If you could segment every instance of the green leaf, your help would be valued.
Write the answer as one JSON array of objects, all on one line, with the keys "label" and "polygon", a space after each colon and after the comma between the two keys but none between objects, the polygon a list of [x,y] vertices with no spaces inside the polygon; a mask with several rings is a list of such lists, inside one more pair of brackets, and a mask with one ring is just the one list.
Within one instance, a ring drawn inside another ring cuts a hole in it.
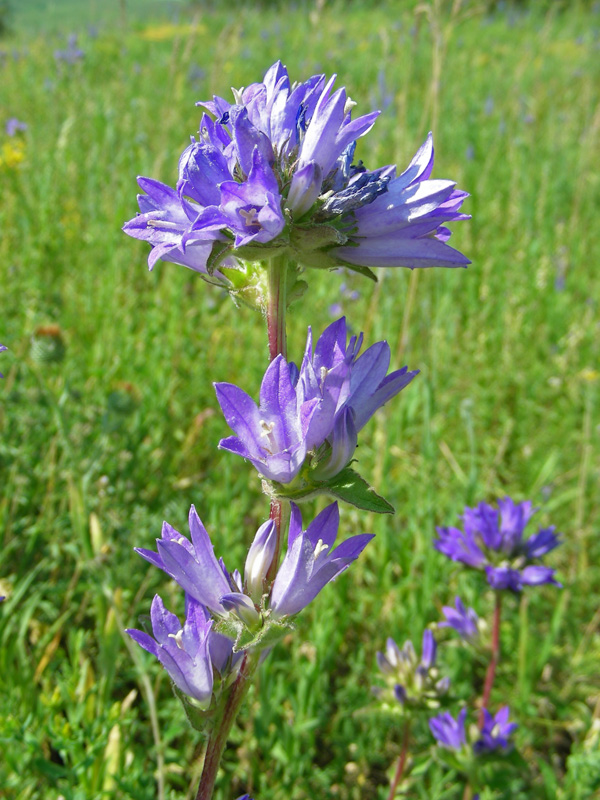
[{"label": "green leaf", "polygon": [[334,496],[363,510],[379,513],[386,513],[391,514],[395,513],[395,508],[386,500],[377,494],[373,488],[353,469],[348,467],[340,472],[335,477],[323,484],[326,491]]}]

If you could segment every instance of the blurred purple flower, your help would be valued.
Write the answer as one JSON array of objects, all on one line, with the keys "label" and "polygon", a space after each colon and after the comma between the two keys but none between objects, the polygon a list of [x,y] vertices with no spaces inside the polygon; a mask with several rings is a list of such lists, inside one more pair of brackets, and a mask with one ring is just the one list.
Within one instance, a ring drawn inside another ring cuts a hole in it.
[{"label": "blurred purple flower", "polygon": [[234,104],[218,96],[198,104],[206,108],[200,123],[199,135],[180,156],[177,190],[146,178],[137,179],[147,195],[138,196],[141,214],[124,225],[125,233],[147,241],[154,247],[148,262],[151,269],[158,259],[173,261],[205,274],[217,266],[235,268],[239,259],[260,260],[289,251],[290,260],[305,266],[332,267],[346,263],[351,269],[367,266],[466,266],[470,261],[445,244],[451,233],[445,226],[448,222],[469,218],[458,212],[466,196],[450,181],[428,180],[434,164],[431,134],[406,170],[397,177],[395,165],[369,172],[361,164],[352,165],[356,141],[372,128],[379,111],[351,119],[352,102],[343,88],[333,91],[334,80],[318,74],[299,84],[291,84],[286,68],[278,61],[267,71],[262,82],[234,91]]},{"label": "blurred purple flower", "polygon": [[429,720],[429,726],[432,733],[438,744],[446,749],[455,750],[460,750],[466,746],[465,721],[467,711],[464,707],[460,712],[456,721],[449,712],[444,712]]},{"label": "blurred purple flower", "polygon": [[[2,352],[7,350],[9,349],[5,346],[1,344],[0,345],[0,352]],[[0,378],[3,378],[3,376],[1,372],[0,374]]]},{"label": "blurred purple flower", "polygon": [[476,754],[488,753],[498,749],[507,750],[512,746],[510,739],[513,732],[517,729],[518,725],[509,721],[509,706],[504,706],[493,717],[485,707],[483,710],[484,721],[481,730],[481,737],[473,744],[473,749]]},{"label": "blurred purple flower", "polygon": [[5,127],[5,129],[7,136],[12,137],[19,131],[23,132],[27,130],[28,127],[26,123],[21,121],[16,118],[12,117],[7,120]]},{"label": "blurred purple flower", "polygon": [[518,504],[508,497],[498,502],[498,509],[482,502],[475,508],[466,508],[462,517],[464,530],[453,527],[437,527],[438,538],[434,543],[434,547],[449,558],[476,569],[484,570],[489,584],[496,589],[508,589],[518,592],[526,585],[549,583],[560,586],[554,578],[555,570],[535,563],[539,559],[558,546],[560,542],[553,526],[540,530],[526,540],[522,539],[524,530],[534,511],[530,500]]},{"label": "blurred purple flower", "polygon": [[68,38],[67,47],[64,49],[59,49],[54,52],[54,56],[57,61],[61,61],[68,64],[73,64],[82,59],[85,55],[84,51],[79,48],[77,42],[78,38],[76,34],[71,34]]},{"label": "blurred purple flower", "polygon": [[465,607],[458,595],[455,599],[455,607],[443,606],[442,610],[447,620],[438,623],[438,627],[451,627],[458,632],[461,637],[466,640],[473,640],[478,636],[479,632],[478,623],[479,619],[474,609]]},{"label": "blurred purple flower", "polygon": [[132,628],[126,631],[136,643],[152,654],[160,661],[177,687],[186,695],[196,700],[205,708],[210,704],[213,686],[213,673],[209,647],[209,637],[213,623],[207,616],[202,605],[194,600],[188,602],[186,612],[186,620],[182,628],[176,615],[171,613],[165,609],[162,599],[156,594],[151,607],[151,619],[154,638],[146,633]]},{"label": "blurred purple flower", "polygon": [[418,371],[408,372],[406,367],[387,375],[390,359],[390,348],[386,341],[376,343],[359,356],[363,336],[352,337],[347,345],[346,320],[342,317],[327,328],[318,340],[313,354],[312,333],[309,329],[305,353],[300,370],[280,356],[270,363],[262,381],[259,405],[239,387],[226,383],[215,383],[217,397],[227,422],[236,435],[221,440],[219,447],[248,459],[265,478],[286,485],[294,480],[306,462],[317,480],[327,480],[341,471],[353,458],[359,432],[378,409],[403,389],[416,375]]},{"label": "blurred purple flower", "polygon": [[[421,660],[419,662],[412,641],[406,641],[401,650],[392,638],[387,639],[385,653],[379,651],[376,656],[379,669],[384,675],[394,698],[403,706],[423,706],[431,708],[439,705],[439,697],[448,691],[450,685],[448,677],[440,679],[436,664],[437,645],[431,630],[427,629],[423,632]],[[375,692],[380,698],[386,694],[375,688]]]}]

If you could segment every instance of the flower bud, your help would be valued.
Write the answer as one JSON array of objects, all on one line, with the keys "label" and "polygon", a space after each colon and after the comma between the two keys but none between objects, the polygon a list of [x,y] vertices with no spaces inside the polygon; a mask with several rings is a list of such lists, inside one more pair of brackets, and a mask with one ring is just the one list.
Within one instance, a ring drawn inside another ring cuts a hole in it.
[{"label": "flower bud", "polygon": [[275,553],[276,543],[276,526],[274,520],[268,520],[258,530],[249,550],[245,564],[245,589],[254,602],[260,603],[263,592],[263,584]]}]

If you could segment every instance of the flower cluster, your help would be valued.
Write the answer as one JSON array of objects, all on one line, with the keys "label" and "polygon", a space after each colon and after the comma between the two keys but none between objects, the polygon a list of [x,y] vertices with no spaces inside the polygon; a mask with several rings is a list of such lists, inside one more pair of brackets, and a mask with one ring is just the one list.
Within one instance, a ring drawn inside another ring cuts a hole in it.
[{"label": "flower cluster", "polygon": [[[487,709],[483,709],[483,722],[481,729],[477,729],[472,737],[471,750],[474,755],[481,755],[499,750],[506,751],[513,747],[510,738],[518,726],[515,722],[509,722],[509,706],[504,706],[493,716]],[[466,708],[461,711],[456,719],[448,712],[444,712],[429,720],[429,726],[433,735],[440,746],[449,750],[460,751],[468,751],[467,738],[465,724],[467,712]]]},{"label": "flower cluster", "polygon": [[438,707],[440,697],[447,693],[450,683],[448,677],[440,678],[436,665],[437,645],[432,632],[427,629],[423,633],[421,658],[419,662],[412,641],[407,641],[401,650],[392,638],[387,639],[385,653],[377,652],[377,663],[388,684],[387,691],[375,687],[374,692],[378,698],[389,702],[393,698],[400,703],[403,709],[432,708]]},{"label": "flower cluster", "polygon": [[435,548],[452,560],[463,563],[472,568],[484,570],[489,584],[495,590],[509,589],[516,592],[521,591],[523,586],[549,583],[560,586],[554,578],[555,570],[537,563],[539,559],[558,546],[560,542],[553,526],[541,529],[524,541],[524,530],[534,511],[531,501],[516,503],[508,497],[498,502],[498,509],[482,502],[475,508],[466,508],[462,517],[464,530],[454,527],[437,527],[438,538],[434,543]]},{"label": "flower cluster", "polygon": [[373,537],[369,534],[354,535],[333,549],[339,526],[339,514],[337,502],[326,507],[303,531],[302,516],[297,506],[292,504],[287,551],[271,586],[266,585],[266,577],[276,552],[276,526],[273,520],[266,521],[258,530],[247,555],[243,579],[239,571],[229,572],[222,559],[216,560],[211,540],[193,506],[189,518],[190,540],[164,522],[156,551],[135,548],[142,557],[168,574],[186,592],[186,621],[182,628],[177,617],[166,610],[160,598],[154,598],[151,614],[154,638],[138,630],[127,631],[135,641],[158,658],[181,691],[204,707],[209,704],[213,689],[213,667],[223,676],[236,669],[239,653],[252,647],[263,649],[271,645],[280,633],[288,627],[287,620],[305,608],[327,584],[347,569]]},{"label": "flower cluster", "polygon": [[[335,76],[315,75],[303,83],[292,84],[285,67],[278,61],[267,71],[262,82],[234,91],[234,104],[220,97],[199,104],[206,110],[200,122],[198,140],[194,138],[179,159],[179,179],[175,189],[150,178],[140,178],[139,215],[125,224],[124,232],[153,245],[148,262],[151,269],[158,259],[182,264],[207,276],[217,269],[243,269],[240,260],[257,261],[284,254],[295,264],[325,268],[345,265],[358,271],[379,266],[427,267],[436,266],[452,267],[467,266],[469,259],[446,244],[450,236],[446,223],[469,218],[458,211],[468,194],[456,189],[454,181],[430,179],[434,159],[431,133],[404,172],[398,175],[395,165],[368,171],[361,163],[353,164],[356,141],[372,128],[379,111],[352,119],[353,104],[343,87],[334,92]],[[223,282],[222,271],[215,276]]]},{"label": "flower cluster", "polygon": [[318,339],[313,353],[312,333],[309,329],[305,353],[300,369],[280,355],[271,362],[262,381],[259,406],[241,388],[229,383],[215,383],[218,400],[225,417],[235,435],[222,440],[219,447],[249,460],[263,477],[278,484],[281,492],[296,491],[295,497],[336,476],[352,461],[357,444],[357,435],[375,412],[410,383],[419,371],[408,372],[406,367],[387,375],[390,359],[390,348],[386,341],[376,343],[359,356],[363,335],[347,340],[346,322],[344,317],[330,325]]}]

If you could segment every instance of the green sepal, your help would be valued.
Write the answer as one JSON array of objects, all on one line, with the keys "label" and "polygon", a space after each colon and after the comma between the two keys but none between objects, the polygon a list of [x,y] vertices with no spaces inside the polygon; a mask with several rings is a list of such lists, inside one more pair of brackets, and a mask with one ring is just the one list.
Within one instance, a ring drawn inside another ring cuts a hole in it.
[{"label": "green sepal", "polygon": [[211,708],[203,710],[193,703],[194,702],[175,685],[172,686],[175,694],[182,703],[187,719],[194,730],[205,733],[211,724],[214,712]]},{"label": "green sepal", "polygon": [[249,650],[261,651],[273,646],[278,642],[293,629],[293,624],[279,620],[275,621],[268,621],[268,619],[258,631],[252,631],[246,628],[242,629],[237,636],[233,649],[234,652]]},{"label": "green sepal", "polygon": [[330,225],[322,224],[319,225],[294,226],[291,231],[290,242],[291,246],[301,252],[319,250],[327,247],[344,245],[347,241],[347,236],[336,228]]},{"label": "green sepal", "polygon": [[233,247],[232,242],[215,242],[212,247],[211,252],[207,260],[206,266],[209,276],[213,276],[215,269],[217,269],[220,261],[227,257]]},{"label": "green sepal", "polygon": [[243,623],[236,617],[231,614],[226,617],[218,619],[214,628],[215,632],[227,636],[228,638],[237,639],[241,632],[243,631],[244,627]]},{"label": "green sepal", "polygon": [[353,505],[358,508],[368,511],[391,514],[395,513],[394,507],[385,499],[377,494],[373,488],[352,468],[347,467],[331,479],[325,483],[328,492],[335,497]]}]

